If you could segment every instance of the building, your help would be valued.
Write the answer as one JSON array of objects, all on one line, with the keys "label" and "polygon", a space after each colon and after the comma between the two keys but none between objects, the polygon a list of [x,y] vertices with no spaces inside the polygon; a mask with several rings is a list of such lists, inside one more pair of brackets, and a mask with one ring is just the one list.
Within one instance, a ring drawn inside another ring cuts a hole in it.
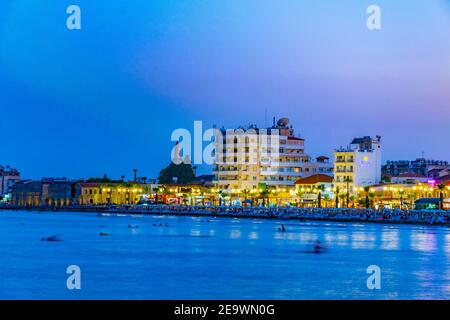
[{"label": "building", "polygon": [[329,206],[332,202],[334,196],[333,191],[333,179],[330,175],[324,174],[316,174],[307,177],[301,178],[295,182],[296,188],[296,194],[299,198],[300,202],[302,206],[315,205],[318,200],[319,191],[320,192],[325,206]]},{"label": "building", "polygon": [[75,186],[74,204],[83,205],[95,205],[114,204],[118,205],[125,204],[138,204],[144,196],[152,192],[150,184],[141,184],[133,182],[127,183],[114,183],[92,182],[78,182]]},{"label": "building", "polygon": [[[419,182],[413,184],[409,183],[406,184],[402,183],[386,183],[370,186],[370,194],[373,199],[374,208],[391,208],[414,209],[416,200],[418,199],[439,198],[442,191],[444,202],[444,209],[449,209],[450,203],[450,183],[446,184],[441,191],[437,185],[428,179],[427,183]],[[365,194],[364,190],[359,190],[359,196],[364,196]]]},{"label": "building", "polygon": [[60,179],[48,178],[42,178],[44,179],[35,181],[29,180],[24,180],[14,184],[12,192],[12,204],[20,207],[41,206],[53,206],[57,207],[70,205],[74,194],[74,182],[64,178]]},{"label": "building", "polygon": [[333,164],[328,157],[324,156],[320,156],[313,159],[309,159],[301,164],[300,169],[301,174],[302,172],[302,177],[307,177],[313,175],[319,174],[323,174],[328,175],[332,177],[333,175]]},{"label": "building", "polygon": [[3,196],[10,194],[12,192],[12,188],[15,183],[21,180],[19,171],[15,169],[8,166],[0,166],[0,198]]},{"label": "building", "polygon": [[349,146],[339,148],[334,151],[334,185],[338,188],[352,193],[356,192],[356,188],[359,188],[376,184],[381,181],[381,137],[377,135],[374,139],[369,136],[353,139]]},{"label": "building", "polygon": [[417,174],[429,177],[434,177],[436,178],[440,175],[444,175],[449,173],[450,166],[447,161],[431,160],[423,158],[418,158],[412,161],[407,160],[387,161],[385,165],[382,166],[382,175],[393,176],[398,176],[404,174]]},{"label": "building", "polygon": [[247,128],[227,129],[220,129],[220,134],[216,136],[216,152],[215,165],[213,170],[215,187],[221,190],[236,191],[236,193],[243,190],[251,191],[263,188],[294,188],[295,181],[302,176],[302,165],[310,161],[310,157],[305,152],[304,139],[296,135],[288,119],[282,118],[270,128],[259,128],[253,125]]},{"label": "building", "polygon": [[425,183],[430,180],[427,176],[419,174],[411,173],[403,173],[396,176],[389,177],[389,179],[391,183],[400,184],[412,184]]}]

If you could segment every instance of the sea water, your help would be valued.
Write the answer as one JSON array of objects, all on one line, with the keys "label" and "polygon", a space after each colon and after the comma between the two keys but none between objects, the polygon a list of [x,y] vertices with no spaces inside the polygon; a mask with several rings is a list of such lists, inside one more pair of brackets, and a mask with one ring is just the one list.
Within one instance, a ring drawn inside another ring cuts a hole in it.
[{"label": "sea water", "polygon": [[[308,222],[255,219],[216,218],[183,216],[127,215],[84,213],[45,213],[0,211],[0,299],[450,299],[450,229],[445,227],[324,222]],[[81,289],[68,290],[66,268],[74,265],[79,267]],[[380,289],[369,289],[367,268],[373,265],[380,267]],[[320,240],[325,251],[314,254],[313,243]],[[62,241],[41,241],[52,235]],[[281,233],[278,228],[283,223],[287,231]]]}]

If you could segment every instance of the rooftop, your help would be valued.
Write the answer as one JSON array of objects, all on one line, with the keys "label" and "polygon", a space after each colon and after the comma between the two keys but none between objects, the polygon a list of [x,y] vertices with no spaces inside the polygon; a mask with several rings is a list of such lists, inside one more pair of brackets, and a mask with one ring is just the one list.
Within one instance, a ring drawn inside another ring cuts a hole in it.
[{"label": "rooftop", "polygon": [[295,183],[297,185],[313,184],[322,183],[332,183],[333,179],[331,176],[323,174],[317,174],[307,177],[298,179]]}]

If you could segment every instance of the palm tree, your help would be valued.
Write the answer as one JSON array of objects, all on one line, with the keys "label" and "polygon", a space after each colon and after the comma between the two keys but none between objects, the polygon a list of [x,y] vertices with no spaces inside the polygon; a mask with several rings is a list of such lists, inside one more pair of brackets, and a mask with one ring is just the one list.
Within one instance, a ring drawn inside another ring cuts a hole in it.
[{"label": "palm tree", "polygon": [[133,169],[134,179],[135,183],[137,180],[137,172],[138,170],[137,169]]},{"label": "palm tree", "polygon": [[155,203],[157,206],[158,202],[158,193],[159,189],[160,188],[156,187],[152,189],[155,194]]},{"label": "palm tree", "polygon": [[322,206],[322,190],[323,192],[325,188],[323,184],[322,184],[317,187],[318,191],[318,208],[321,208]]},{"label": "palm tree", "polygon": [[242,192],[244,196],[244,200],[247,200],[247,197],[250,191],[248,189],[244,189]]},{"label": "palm tree", "polygon": [[354,202],[356,198],[354,195],[351,195],[349,198],[350,201],[352,205],[351,206],[353,209],[355,207],[355,203]]},{"label": "palm tree", "polygon": [[121,181],[124,182],[125,178],[125,175],[122,175],[121,177]]},{"label": "palm tree", "polygon": [[369,196],[370,188],[371,187],[367,186],[365,188],[364,186],[365,198],[365,205],[366,209],[368,209],[370,205],[369,200]]},{"label": "palm tree", "polygon": [[300,189],[298,189],[297,194],[297,195],[299,198],[299,204],[302,204],[302,199],[304,192]]},{"label": "palm tree", "polygon": [[349,195],[350,197],[349,183],[352,182],[351,178],[347,176],[347,178],[346,176],[344,180],[346,183],[346,206],[348,209],[349,205]]},{"label": "palm tree", "polygon": [[338,208],[339,206],[339,198],[340,188],[338,185],[335,190],[335,207]]},{"label": "palm tree", "polygon": [[402,188],[400,191],[399,189],[400,201],[400,210],[402,210],[403,206],[403,197],[405,193],[405,192]]},{"label": "palm tree", "polygon": [[219,206],[222,206],[222,202],[224,197],[226,196],[226,192],[222,190],[221,189],[218,193],[219,202]]},{"label": "palm tree", "polygon": [[330,196],[327,194],[326,193],[323,197],[323,198],[325,201],[325,207],[329,207]]},{"label": "palm tree", "polygon": [[344,199],[346,198],[346,194],[340,194],[339,197],[342,201],[342,207],[344,207]]},{"label": "palm tree", "polygon": [[266,205],[266,197],[268,201],[269,192],[270,193],[268,189],[266,188],[265,188],[260,191],[260,196],[262,197],[263,203],[264,208]]},{"label": "palm tree", "polygon": [[446,186],[442,183],[440,183],[437,187],[439,191],[439,209],[442,210],[443,210],[444,195],[443,191],[445,187]]}]

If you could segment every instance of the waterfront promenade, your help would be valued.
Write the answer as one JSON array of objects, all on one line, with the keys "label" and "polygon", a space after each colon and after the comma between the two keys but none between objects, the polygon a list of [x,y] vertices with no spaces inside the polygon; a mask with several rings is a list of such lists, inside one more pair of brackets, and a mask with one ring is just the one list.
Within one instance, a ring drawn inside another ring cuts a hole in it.
[{"label": "waterfront promenade", "polygon": [[377,210],[373,209],[351,208],[308,208],[286,207],[251,207],[229,206],[200,206],[168,205],[163,204],[159,205],[128,205],[116,206],[110,205],[106,206],[80,206],[76,205],[60,207],[28,207],[28,208],[9,206],[0,206],[0,209],[9,210],[52,211],[91,212],[100,214],[105,213],[168,215],[191,216],[220,217],[255,218],[290,220],[307,220],[340,221],[376,223],[411,224],[440,225],[450,225],[450,211],[428,210],[411,210],[385,209]]}]

